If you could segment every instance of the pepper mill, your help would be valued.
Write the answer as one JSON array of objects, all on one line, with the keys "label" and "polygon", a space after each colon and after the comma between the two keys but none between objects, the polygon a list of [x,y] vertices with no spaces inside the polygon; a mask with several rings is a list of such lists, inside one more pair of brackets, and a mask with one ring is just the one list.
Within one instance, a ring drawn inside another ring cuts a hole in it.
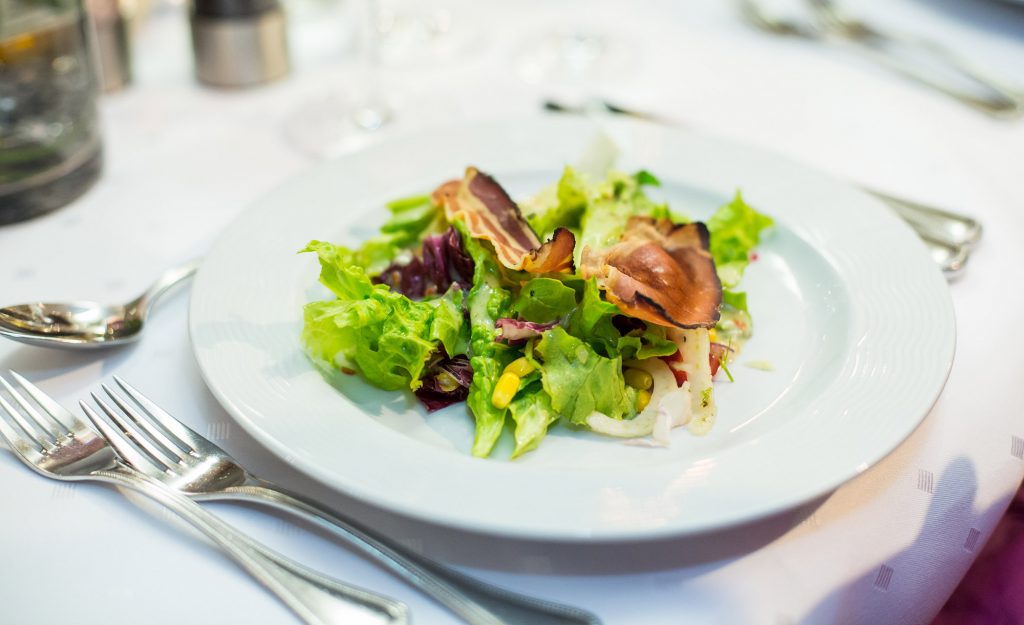
[{"label": "pepper mill", "polygon": [[284,14],[278,0],[192,0],[190,14],[196,78],[202,83],[213,86],[234,88],[250,86],[273,81],[289,73],[289,65]]}]

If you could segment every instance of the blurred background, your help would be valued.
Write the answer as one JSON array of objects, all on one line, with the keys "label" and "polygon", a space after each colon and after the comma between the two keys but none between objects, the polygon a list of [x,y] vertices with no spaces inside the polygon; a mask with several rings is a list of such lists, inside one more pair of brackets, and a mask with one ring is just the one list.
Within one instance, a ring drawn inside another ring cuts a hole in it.
[{"label": "blurred background", "polygon": [[[229,220],[234,211],[311,162],[349,151],[393,133],[428,125],[536,114],[544,108],[588,114],[628,113],[681,124],[776,150],[844,176],[925,201],[956,200],[958,179],[943,180],[944,188],[905,188],[905,182],[986,147],[989,137],[1020,136],[1019,101],[1024,75],[1024,4],[991,0],[739,0],[724,2],[499,2],[381,0],[137,0],[0,0],[0,221],[13,221],[66,204],[86,191],[101,174],[109,183],[92,192],[90,215],[125,196],[145,197],[151,213]],[[942,129],[953,119],[976,131],[942,142]],[[884,149],[892,142],[928,146],[919,154]]]}]

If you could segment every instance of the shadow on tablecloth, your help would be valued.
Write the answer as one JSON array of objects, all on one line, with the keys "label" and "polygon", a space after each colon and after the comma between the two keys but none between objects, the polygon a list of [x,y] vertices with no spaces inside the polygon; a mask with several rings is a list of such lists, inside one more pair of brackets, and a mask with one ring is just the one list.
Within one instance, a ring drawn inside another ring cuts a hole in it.
[{"label": "shadow on tablecloth", "polygon": [[[981,511],[974,508],[977,491],[977,475],[973,464],[965,457],[956,457],[949,463],[938,479],[932,501],[917,537],[910,546],[863,571],[855,580],[829,595],[798,622],[805,625],[840,623],[847,625],[876,625],[880,623],[907,625],[927,625],[941,606],[935,601],[949,596],[960,581],[962,572],[976,556],[991,528],[1008,502],[1004,499]],[[987,625],[998,625],[1004,621],[983,621]]]}]

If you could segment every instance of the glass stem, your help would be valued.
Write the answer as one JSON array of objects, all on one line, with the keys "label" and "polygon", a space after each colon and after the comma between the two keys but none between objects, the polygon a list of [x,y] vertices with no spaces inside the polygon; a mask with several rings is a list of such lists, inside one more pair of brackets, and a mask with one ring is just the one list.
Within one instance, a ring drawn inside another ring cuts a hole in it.
[{"label": "glass stem", "polygon": [[353,120],[356,125],[366,130],[376,130],[389,121],[391,113],[381,97],[380,75],[381,64],[379,23],[380,15],[379,0],[364,0],[363,5],[364,12],[362,46],[359,56],[360,72],[363,76],[364,95],[353,111]]}]

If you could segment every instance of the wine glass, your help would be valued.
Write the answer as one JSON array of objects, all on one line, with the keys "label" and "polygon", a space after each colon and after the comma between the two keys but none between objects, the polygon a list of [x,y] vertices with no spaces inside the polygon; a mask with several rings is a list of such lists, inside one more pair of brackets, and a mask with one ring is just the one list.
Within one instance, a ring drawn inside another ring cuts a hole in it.
[{"label": "wine glass", "polygon": [[350,4],[350,15],[355,40],[356,56],[347,90],[334,88],[300,104],[285,120],[285,132],[290,142],[298,149],[312,156],[323,158],[337,155],[362,146],[371,140],[371,135],[391,122],[393,118],[393,111],[383,95],[381,84],[380,30],[377,26],[380,14],[379,0],[359,0]]}]

